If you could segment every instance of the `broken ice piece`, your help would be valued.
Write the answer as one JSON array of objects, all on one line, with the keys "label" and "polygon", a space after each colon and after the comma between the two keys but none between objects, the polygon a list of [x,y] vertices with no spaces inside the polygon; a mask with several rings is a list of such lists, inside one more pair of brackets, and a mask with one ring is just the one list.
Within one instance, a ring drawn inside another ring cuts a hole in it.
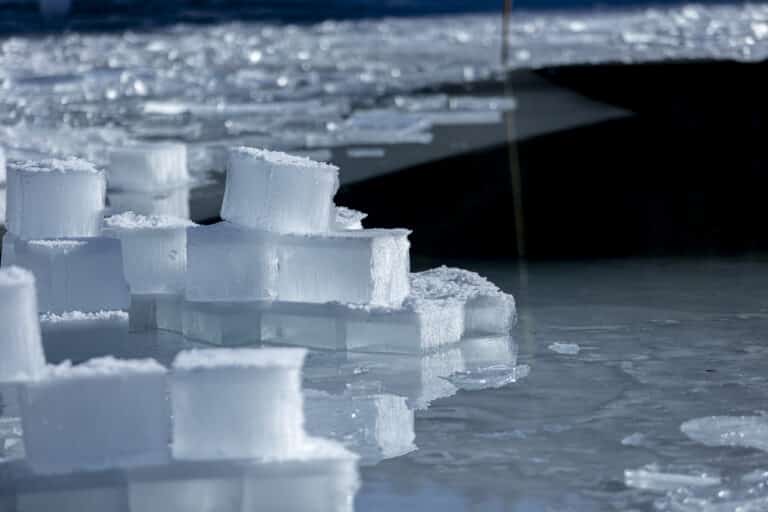
[{"label": "broken ice piece", "polygon": [[169,460],[170,418],[166,394],[166,370],[154,360],[119,360],[112,357],[91,360],[79,366],[71,366],[68,362],[48,369],[45,377],[22,388],[20,399],[22,409],[24,440],[28,464],[35,473],[66,473],[79,470],[95,470],[140,465],[162,464]]},{"label": "broken ice piece", "polygon": [[3,327],[3,339],[0,345],[0,382],[16,382],[39,378],[45,370],[45,358],[41,342],[40,328],[37,317],[37,302],[34,277],[32,272],[12,266],[0,269],[0,323]]},{"label": "broken ice piece", "polygon": [[221,212],[221,218],[243,226],[281,233],[319,233],[328,231],[333,207],[332,199],[338,188],[338,168],[332,165],[318,162],[284,153],[243,147],[230,149],[225,191]]},{"label": "broken ice piece", "polygon": [[399,456],[414,450],[414,412],[408,408],[405,397],[388,394],[362,395],[358,396],[347,393],[340,395],[332,395],[321,391],[304,390],[305,404],[306,426],[308,434],[337,440],[359,455],[363,464],[375,464],[382,460]]},{"label": "broken ice piece", "polygon": [[363,229],[363,221],[368,215],[365,213],[345,207],[335,206],[333,213],[334,213],[333,226],[334,230],[356,230]]},{"label": "broken ice piece", "polygon": [[110,189],[141,191],[152,191],[163,190],[180,186],[189,180],[187,165],[187,149],[185,144],[165,142],[163,143],[135,143],[122,147],[114,148],[109,151],[108,184]]},{"label": "broken ice piece", "polygon": [[174,217],[158,215],[143,216],[130,211],[105,219],[104,236],[120,239],[122,245],[124,273],[132,294],[181,293],[184,289],[187,258],[187,229],[196,226],[192,221]]},{"label": "broken ice piece", "polygon": [[80,237],[92,237],[100,235],[102,218],[105,202],[105,180],[104,173],[85,160],[72,158],[65,160],[25,161],[13,164],[8,168],[7,230],[23,240],[53,238]]},{"label": "broken ice piece", "polygon": [[550,344],[547,348],[552,351],[558,354],[565,355],[578,355],[581,349],[579,345],[572,343],[555,342]]},{"label": "broken ice piece", "polygon": [[[129,315],[126,311],[102,311],[92,312],[70,311],[59,314],[47,313],[40,315],[40,323],[43,340],[49,360],[60,360],[72,357],[72,346],[92,354],[109,355],[109,349],[116,340],[127,338],[129,322]],[[62,353],[66,357],[57,357],[56,353]]]},{"label": "broken ice piece", "polygon": [[40,312],[62,313],[69,311],[79,311],[92,312],[104,310],[127,310],[130,302],[128,286],[123,276],[123,261],[120,240],[104,237],[62,240],[41,240],[17,241],[15,245],[15,261],[29,270],[35,275]]},{"label": "broken ice piece", "polygon": [[306,351],[302,349],[208,349],[183,351],[175,358],[171,380],[171,397],[174,421],[173,454],[176,459],[192,460],[209,459],[291,459],[305,442],[303,404],[301,389],[301,369]]},{"label": "broken ice piece", "polygon": [[222,346],[236,346],[260,343],[262,337],[261,328],[262,305],[258,302],[208,302],[184,301],[181,306],[181,332],[185,338],[210,344]]}]

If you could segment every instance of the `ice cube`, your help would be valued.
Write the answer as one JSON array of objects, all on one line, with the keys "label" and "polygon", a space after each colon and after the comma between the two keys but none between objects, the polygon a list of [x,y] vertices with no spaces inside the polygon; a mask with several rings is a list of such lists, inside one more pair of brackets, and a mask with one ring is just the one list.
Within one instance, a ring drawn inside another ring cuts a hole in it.
[{"label": "ice cube", "polygon": [[39,378],[45,370],[45,358],[41,342],[40,326],[37,317],[37,303],[35,287],[35,279],[32,273],[23,269],[13,266],[0,269],[0,324],[4,329],[3,340],[0,344],[0,382],[13,382]]},{"label": "ice cube", "polygon": [[305,411],[307,432],[311,435],[335,439],[360,456],[362,464],[374,464],[386,459],[400,456],[415,449],[414,412],[407,407],[406,398],[389,394],[362,395],[358,396],[352,394],[332,395],[323,391],[305,390]]},{"label": "ice cube", "polygon": [[333,205],[332,199],[338,187],[338,168],[332,165],[313,161],[306,158],[288,155],[284,153],[241,147],[230,150],[225,191],[220,217],[240,225],[280,233],[318,233],[328,231]]},{"label": "ice cube", "polygon": [[277,297],[283,301],[308,302],[336,302],[358,304],[368,304],[390,307],[399,307],[408,294],[409,248],[408,236],[410,232],[402,229],[372,229],[331,232],[323,235],[293,235],[280,237],[279,258],[279,276],[277,286]]},{"label": "ice cube", "polygon": [[186,289],[186,298],[191,301],[253,301],[275,298],[277,290],[278,256],[274,237],[264,232],[242,228],[227,222],[223,222],[212,225],[196,227],[188,230]]},{"label": "ice cube", "polygon": [[185,183],[189,180],[187,165],[187,149],[185,144],[166,142],[162,143],[136,143],[122,147],[110,149],[107,180],[110,189],[141,191],[151,191],[164,190],[176,187]]},{"label": "ice cube", "polygon": [[157,215],[145,216],[129,212],[105,218],[104,236],[120,239],[122,245],[124,272],[132,294],[157,294],[161,293],[176,294],[184,291],[187,255],[187,229],[196,226],[192,221],[174,217]]},{"label": "ice cube", "polygon": [[66,473],[78,470],[96,470],[137,465],[163,464],[169,460],[170,418],[166,389],[166,370],[154,360],[118,360],[112,357],[104,357],[74,367],[67,363],[50,368],[45,377],[22,388],[20,400],[22,409],[24,439],[28,465],[37,473]]},{"label": "ice cube", "polygon": [[9,166],[8,187],[7,230],[23,240],[70,237],[92,237],[100,234],[105,201],[105,180],[104,173],[85,160],[72,158],[65,160],[24,161]]},{"label": "ice cube", "polygon": [[333,229],[338,230],[358,230],[363,229],[363,221],[368,215],[365,213],[345,207],[336,206],[333,212],[334,216],[333,221]]},{"label": "ice cube", "polygon": [[304,419],[300,372],[306,352],[301,349],[210,349],[182,351],[173,362],[174,371],[171,380],[171,392],[174,423],[173,454],[175,458],[188,460],[205,459],[290,459],[306,439],[303,427]]},{"label": "ice cube", "polygon": [[127,339],[129,323],[129,316],[126,311],[102,311],[92,312],[70,311],[61,314],[47,313],[40,315],[40,323],[43,341],[49,357],[60,352],[72,358],[70,347],[73,345],[92,354],[108,355],[108,348],[113,345],[106,344],[106,339],[113,343],[119,339]]},{"label": "ice cube", "polygon": [[181,306],[182,333],[185,338],[221,346],[235,346],[259,343],[261,339],[261,313],[262,305],[258,302],[205,302],[185,301]]},{"label": "ice cube", "polygon": [[188,186],[181,186],[168,190],[149,193],[148,192],[110,191],[107,195],[110,215],[130,211],[144,215],[166,215],[181,218],[190,218],[190,190]]},{"label": "ice cube", "polygon": [[62,240],[42,240],[18,241],[15,247],[16,263],[32,271],[35,276],[38,295],[39,308],[41,312],[63,313],[69,311],[94,312],[104,310],[127,310],[131,301],[127,284],[123,276],[123,263],[120,240],[104,237]]}]

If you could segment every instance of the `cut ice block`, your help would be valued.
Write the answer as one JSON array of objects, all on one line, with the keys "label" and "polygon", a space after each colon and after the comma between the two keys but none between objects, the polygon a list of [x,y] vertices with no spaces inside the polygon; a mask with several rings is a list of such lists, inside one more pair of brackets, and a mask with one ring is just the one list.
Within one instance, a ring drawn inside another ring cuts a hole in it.
[{"label": "cut ice block", "polygon": [[230,151],[221,217],[236,224],[278,233],[316,233],[328,231],[333,207],[332,199],[338,187],[338,167],[283,153],[243,147],[237,147]]},{"label": "cut ice block", "polygon": [[355,396],[347,393],[340,395],[333,395],[321,391],[305,390],[305,411],[307,432],[311,435],[335,439],[360,456],[362,464],[374,464],[384,459],[400,456],[415,449],[414,412],[407,407],[406,398],[389,394],[382,394]]},{"label": "cut ice block", "polygon": [[185,144],[177,143],[137,143],[126,146],[111,149],[109,153],[108,182],[110,189],[142,191],[155,191],[176,187],[185,183],[189,180],[187,165],[187,149]]},{"label": "cut ice block", "polygon": [[181,307],[182,333],[185,338],[221,346],[233,346],[260,343],[261,339],[261,305],[257,302],[201,302],[185,301]]},{"label": "cut ice block", "polygon": [[78,470],[94,470],[137,465],[165,464],[169,459],[170,419],[166,390],[166,370],[154,360],[120,360],[107,357],[92,360],[82,365],[73,367],[67,363],[50,368],[45,378],[29,384],[22,389],[21,400],[25,444],[28,464],[37,473],[63,473]]},{"label": "cut ice block", "polygon": [[26,161],[11,165],[9,169],[8,190],[7,229],[23,240],[51,238],[84,237],[98,236],[100,232],[105,202],[105,174],[86,161],[75,158],[63,160]]},{"label": "cut ice block", "polygon": [[183,299],[182,295],[162,294],[131,294],[129,330],[135,332],[157,330],[163,330],[182,334],[182,307]]},{"label": "cut ice block", "polygon": [[188,220],[174,217],[153,215],[149,216],[139,215],[131,211],[105,218],[104,236],[120,239],[122,246],[124,271],[131,293],[136,294],[180,293],[184,290],[187,256],[187,228],[194,227],[194,223]]},{"label": "cut ice block", "polygon": [[513,297],[503,292],[489,281],[478,274],[465,270],[443,266],[423,272],[412,274],[410,284],[413,295],[427,299],[452,300],[464,303],[465,329],[466,333],[491,334],[507,334],[516,323],[516,309]]},{"label": "cut ice block", "polygon": [[59,354],[65,354],[66,358],[73,358],[71,347],[73,346],[92,355],[109,355],[109,349],[118,340],[127,338],[129,322],[129,315],[126,311],[112,311],[85,312],[77,311],[71,311],[60,314],[48,313],[40,314],[40,325],[46,352],[50,360],[60,360]]},{"label": "cut ice block", "polygon": [[37,303],[34,277],[32,273],[17,267],[0,268],[0,323],[3,327],[3,338],[0,344],[0,382],[24,381],[38,378],[45,372],[45,359],[41,342],[40,328],[37,317]]},{"label": "cut ice block", "polygon": [[368,215],[365,213],[345,207],[336,206],[333,212],[333,230],[356,230],[363,229],[363,221]]},{"label": "cut ice block", "polygon": [[18,241],[15,246],[15,257],[18,264],[32,271],[35,275],[38,294],[39,308],[41,312],[62,313],[68,311],[80,311],[91,312],[105,310],[127,310],[130,302],[128,287],[123,275],[123,263],[120,240],[104,237],[64,240],[44,240]]},{"label": "cut ice block", "polygon": [[264,308],[261,317],[261,327],[262,341],[273,343],[301,346],[311,348],[334,350],[342,350],[346,348],[344,336],[344,318],[343,313],[345,306],[334,303],[319,304],[275,302]]},{"label": "cut ice block", "polygon": [[300,372],[306,352],[301,349],[210,349],[184,351],[179,354],[173,364],[174,371],[171,381],[171,393],[174,423],[173,454],[176,459],[289,459],[305,441],[303,407]]},{"label": "cut ice block", "polygon": [[130,211],[144,215],[166,215],[181,218],[190,218],[190,191],[189,186],[181,186],[172,189],[150,193],[145,192],[109,191],[107,197],[110,215]]},{"label": "cut ice block", "polygon": [[271,235],[258,231],[240,228],[230,223],[222,222],[208,226],[202,226],[188,230],[186,290],[186,299],[193,301],[250,301],[275,298],[278,267],[277,248]]},{"label": "cut ice block", "polygon": [[295,235],[280,237],[279,260],[279,275],[277,287],[277,297],[282,301],[309,302],[336,302],[356,304],[368,304],[398,308],[408,294],[409,248],[408,236],[410,232],[402,229],[371,229],[332,232],[322,235]]}]

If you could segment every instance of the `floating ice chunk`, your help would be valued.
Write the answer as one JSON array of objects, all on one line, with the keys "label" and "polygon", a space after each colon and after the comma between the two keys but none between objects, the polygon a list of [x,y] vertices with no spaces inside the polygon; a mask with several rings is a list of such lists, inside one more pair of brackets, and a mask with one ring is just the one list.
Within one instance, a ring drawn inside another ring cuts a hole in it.
[{"label": "floating ice chunk", "polygon": [[100,232],[105,202],[105,179],[104,174],[87,161],[75,158],[64,160],[25,161],[9,166],[8,185],[7,230],[23,240],[51,238],[99,236]]},{"label": "floating ice chunk", "polygon": [[208,226],[201,226],[188,230],[186,289],[186,299],[193,301],[249,301],[273,299],[277,296],[278,252],[274,237],[264,232],[242,228],[227,222],[223,222]]},{"label": "floating ice chunk", "polygon": [[131,211],[143,215],[165,215],[180,218],[190,218],[189,196],[190,190],[188,186],[183,186],[167,190],[150,193],[146,192],[110,191],[107,195],[110,215]]},{"label": "floating ice chunk", "polygon": [[262,305],[258,302],[203,302],[185,301],[181,306],[181,332],[185,338],[221,346],[233,346],[255,344],[261,341],[262,333],[261,329]]},{"label": "floating ice chunk", "polygon": [[360,456],[362,464],[374,464],[384,459],[400,456],[415,449],[414,414],[407,406],[405,397],[385,394],[354,396],[349,394],[333,395],[321,391],[304,390],[305,404],[306,428],[310,435],[335,439]]},{"label": "floating ice chunk", "polygon": [[69,311],[80,311],[91,312],[105,310],[127,310],[131,301],[127,284],[123,276],[123,262],[120,241],[116,239],[103,237],[63,240],[44,240],[18,241],[15,245],[15,259],[18,264],[27,268],[35,275],[40,312],[62,313]]},{"label": "floating ice chunk", "polygon": [[453,110],[463,110],[467,111],[478,110],[503,111],[511,111],[517,109],[517,102],[513,97],[475,96],[454,96],[449,99],[449,108]]},{"label": "floating ice chunk", "polygon": [[661,491],[670,491],[682,488],[705,487],[715,486],[721,484],[721,478],[706,473],[694,474],[682,474],[661,472],[658,467],[654,465],[650,465],[640,469],[634,470],[625,470],[625,484],[630,487],[642,489]]},{"label": "floating ice chunk", "polygon": [[410,283],[412,296],[434,300],[455,300],[464,304],[465,312],[464,328],[466,333],[475,334],[504,334],[509,333],[516,321],[516,306],[512,296],[503,292],[485,278],[470,271],[444,266],[411,275]]},{"label": "floating ice chunk", "polygon": [[356,230],[363,229],[363,221],[368,215],[365,213],[345,207],[336,206],[334,210],[333,228],[336,230]]},{"label": "floating ice chunk", "polygon": [[646,445],[646,437],[644,434],[637,432],[629,435],[625,437],[621,440],[621,444],[625,446],[631,446],[640,447]]},{"label": "floating ice chunk", "polygon": [[0,270],[0,325],[4,326],[3,340],[0,344],[0,382],[22,381],[39,378],[45,370],[45,358],[41,342],[40,328],[37,318],[37,303],[35,287],[35,279],[32,273],[17,267],[7,267]]},{"label": "floating ice chunk", "polygon": [[550,344],[547,348],[551,351],[563,355],[577,355],[581,349],[579,345],[572,343],[555,342]]},{"label": "floating ice chunk", "polygon": [[278,152],[239,147],[230,151],[225,192],[221,213],[222,218],[244,226],[280,233],[318,233],[328,231],[333,205],[332,199],[338,188],[338,167]]},{"label": "floating ice chunk", "polygon": [[187,149],[185,144],[175,143],[135,143],[125,147],[113,148],[109,153],[109,162],[107,180],[110,189],[115,189],[141,191],[151,191],[162,190],[177,187],[185,183],[189,180],[187,165]]},{"label": "floating ice chunk", "polygon": [[713,416],[689,420],[681,425],[681,431],[693,440],[709,446],[738,446],[768,451],[768,416]]},{"label": "floating ice chunk", "polygon": [[148,216],[128,212],[105,219],[104,235],[119,239],[122,245],[124,272],[132,294],[180,293],[184,290],[187,256],[187,229],[196,225],[191,221],[175,217],[154,215]]},{"label": "floating ice chunk", "polygon": [[279,276],[277,286],[277,297],[283,301],[310,302],[336,302],[356,304],[367,304],[390,307],[399,307],[409,292],[408,276],[409,266],[409,231],[398,229],[369,229],[331,232],[323,235],[298,235],[281,237],[279,252]]},{"label": "floating ice chunk", "polygon": [[291,459],[305,440],[303,406],[300,374],[305,352],[301,349],[210,349],[185,351],[179,354],[173,364],[174,372],[170,381],[174,423],[173,454],[176,459]]},{"label": "floating ice chunk", "polygon": [[446,377],[457,388],[469,391],[498,388],[514,383],[528,376],[531,368],[527,365],[517,365],[517,345],[512,338],[503,336],[497,337],[477,337],[463,340],[458,346],[462,354],[465,370],[457,372]]},{"label": "floating ice chunk", "polygon": [[166,370],[153,360],[118,360],[107,356],[75,367],[67,363],[51,368],[43,379],[30,383],[22,389],[21,400],[25,445],[28,465],[37,473],[65,473],[77,470],[94,470],[137,465],[163,464],[169,460],[170,416],[166,393]]},{"label": "floating ice chunk", "polygon": [[60,347],[65,348],[74,344],[79,348],[91,350],[95,353],[100,352],[104,355],[108,354],[106,340],[113,342],[117,339],[127,337],[129,322],[129,314],[124,311],[102,311],[92,312],[70,311],[61,314],[47,313],[40,315],[40,323],[43,340],[49,356],[57,351]]}]

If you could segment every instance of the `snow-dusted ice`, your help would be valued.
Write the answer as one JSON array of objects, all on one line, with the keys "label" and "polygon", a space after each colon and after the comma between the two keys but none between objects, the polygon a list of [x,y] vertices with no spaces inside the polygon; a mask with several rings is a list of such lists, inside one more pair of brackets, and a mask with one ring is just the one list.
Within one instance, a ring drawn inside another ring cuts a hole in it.
[{"label": "snow-dusted ice", "polygon": [[182,293],[184,289],[187,258],[187,229],[196,225],[191,221],[175,217],[155,215],[147,216],[137,214],[131,211],[105,218],[104,236],[116,238],[121,241],[125,276],[132,294],[155,294],[164,293],[175,294]]},{"label": "snow-dusted ice", "polygon": [[94,312],[104,310],[128,310],[130,299],[128,286],[123,275],[123,261],[120,241],[113,238],[101,237],[75,239],[15,241],[15,260],[17,264],[28,269],[35,275],[40,311],[58,313],[69,311]]},{"label": "snow-dusted ice", "polygon": [[7,212],[7,229],[20,239],[27,240],[68,237],[90,237],[99,235],[105,203],[105,180],[104,173],[85,160],[70,158],[65,160],[53,159],[49,160],[16,162],[10,165],[8,171]]},{"label": "snow-dusted ice", "polygon": [[37,317],[38,313],[34,274],[21,268],[12,266],[0,269],[0,323],[3,327],[3,339],[0,345],[0,382],[15,382],[39,378],[45,371],[45,358],[41,342],[40,328]]},{"label": "snow-dusted ice", "polygon": [[301,389],[301,369],[306,351],[302,349],[209,349],[182,351],[174,361],[170,387],[174,422],[173,427],[173,454],[176,459],[184,460],[253,458],[266,460],[295,458],[305,440],[303,405]]},{"label": "snow-dusted ice", "polygon": [[221,218],[243,226],[279,233],[319,233],[327,231],[334,207],[332,199],[338,188],[338,167],[283,153],[243,147],[230,149],[225,194],[221,211]]},{"label": "snow-dusted ice", "polygon": [[130,145],[113,148],[109,153],[109,164],[107,168],[107,180],[109,188],[127,191],[145,191],[149,192],[165,190],[183,185],[189,181],[187,162],[187,150],[186,145],[178,143],[135,143]]},{"label": "snow-dusted ice", "polygon": [[48,369],[43,378],[27,384],[21,391],[21,400],[26,460],[34,472],[42,474],[161,464],[169,461],[170,415],[166,393],[166,370],[153,360],[119,360],[109,356],[76,366],[65,363]]},{"label": "snow-dusted ice", "polygon": [[68,343],[76,343],[80,346],[87,346],[94,347],[105,344],[106,340],[113,341],[127,335],[129,327],[129,316],[128,312],[120,310],[96,311],[92,312],[70,311],[58,314],[54,313],[45,313],[40,315],[40,325],[43,339],[47,346],[64,345]]},{"label": "snow-dusted ice", "polygon": [[651,465],[643,468],[625,470],[624,475],[624,481],[627,486],[636,488],[660,491],[681,489],[680,488],[712,487],[720,485],[723,482],[719,476],[704,473],[694,474],[687,474],[673,473],[662,471],[656,465]]},{"label": "snow-dusted ice", "polygon": [[332,213],[333,219],[332,224],[335,230],[340,230],[363,229],[363,222],[367,216],[367,214],[356,210],[340,206],[336,206]]}]

